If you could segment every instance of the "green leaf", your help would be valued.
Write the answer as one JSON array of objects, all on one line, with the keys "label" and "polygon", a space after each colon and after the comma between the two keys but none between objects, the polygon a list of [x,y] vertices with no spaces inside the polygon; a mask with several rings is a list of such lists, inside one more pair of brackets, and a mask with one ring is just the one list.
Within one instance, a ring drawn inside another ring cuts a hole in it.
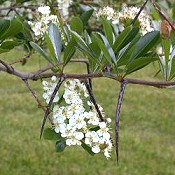
[{"label": "green leaf", "polygon": [[160,32],[158,31],[154,31],[147,33],[147,34],[140,38],[141,39],[137,42],[135,51],[133,53],[130,58],[131,60],[136,58],[144,56],[152,47],[153,49],[153,47],[159,39],[160,37]]},{"label": "green leaf", "polygon": [[30,44],[32,47],[33,48],[39,53],[49,62],[53,65],[54,65],[54,63],[50,56],[37,44],[31,41]]},{"label": "green leaf", "polygon": [[113,34],[114,36],[113,31],[113,30],[109,21],[110,20],[108,20],[104,18],[102,18],[102,22],[105,35],[111,47],[113,46],[113,36],[114,38]]},{"label": "green leaf", "polygon": [[58,140],[62,138],[60,134],[56,133],[53,129],[49,128],[45,128],[43,134],[43,138],[47,140]]},{"label": "green leaf", "polygon": [[118,52],[118,51],[125,47],[128,43],[132,41],[138,33],[139,32],[139,28],[135,27],[136,28],[132,28],[132,26],[129,26],[127,27],[117,36],[113,46],[114,52],[116,55]]},{"label": "green leaf", "polygon": [[2,35],[7,31],[10,26],[10,20],[1,19],[0,22],[0,40],[2,36]]},{"label": "green leaf", "polygon": [[48,33],[49,36],[53,46],[55,54],[56,57],[58,62],[60,62],[60,58],[62,47],[62,43],[60,33],[58,28],[59,27],[54,24],[50,24],[49,26]]},{"label": "green leaf", "polygon": [[90,131],[97,131],[101,128],[99,126],[95,126],[97,127],[90,128]]},{"label": "green leaf", "polygon": [[0,46],[0,53],[7,52],[14,48],[15,47],[20,45],[24,43],[21,41],[4,41]]},{"label": "green leaf", "polygon": [[105,36],[100,33],[96,33],[103,39],[101,40],[97,35],[93,35],[96,37],[97,43],[99,47],[104,54],[105,57],[112,66],[112,61],[115,65],[116,64],[116,60],[115,55],[112,48],[111,47],[108,41]]},{"label": "green leaf", "polygon": [[70,26],[71,30],[72,30],[78,33],[78,34],[82,34],[83,32],[83,24],[82,20],[78,17],[72,17],[71,21],[70,22]]},{"label": "green leaf", "polygon": [[90,61],[97,63],[99,66],[100,64],[100,63],[96,57],[96,55],[94,55],[92,50],[90,48],[85,42],[81,36],[77,33],[75,31],[71,31],[73,37],[77,43],[77,46],[78,44],[80,50],[86,55],[89,57],[87,58],[92,60]]},{"label": "green leaf", "polygon": [[88,10],[84,12],[83,13],[80,17],[81,21],[82,19],[83,25],[86,25],[88,21],[92,15],[94,10],[93,9],[89,9],[91,10]]},{"label": "green leaf", "polygon": [[174,78],[175,76],[175,48],[173,48],[170,58],[169,62],[168,75],[168,80],[170,80]]},{"label": "green leaf", "polygon": [[[1,29],[0,40],[5,40],[3,39],[9,38],[21,32],[23,28],[21,22],[17,19],[19,18],[15,18],[15,19],[10,20],[10,24],[8,28],[7,30],[7,28],[8,24],[6,24],[6,26]],[[4,22],[7,23],[9,22]],[[6,30],[4,30],[5,28]]]},{"label": "green leaf", "polygon": [[60,152],[64,151],[65,147],[66,149],[66,144],[65,140],[60,140],[56,142],[55,149],[56,147],[56,152]]},{"label": "green leaf", "polygon": [[49,35],[46,33],[45,34],[45,40],[49,50],[51,56],[53,60],[55,60],[56,63],[57,61],[57,60],[54,49],[52,42],[50,39]]},{"label": "green leaf", "polygon": [[158,60],[158,57],[140,57],[136,59],[129,63],[126,67],[126,74],[129,74],[140,69],[144,67],[150,63]]},{"label": "green leaf", "polygon": [[82,141],[81,140],[81,145],[85,151],[86,150],[90,155],[94,156],[95,154],[96,153],[92,152],[91,148],[86,144]]},{"label": "green leaf", "polygon": [[117,65],[119,66],[127,64],[130,60],[129,59],[132,54],[134,51],[136,47],[136,44],[140,38],[140,34],[138,33],[131,42],[130,42],[123,48],[118,52],[117,61]]},{"label": "green leaf", "polygon": [[162,38],[163,54],[164,52],[165,62],[165,69],[168,70],[168,66],[170,54],[171,40],[169,38],[167,39]]},{"label": "green leaf", "polygon": [[64,55],[63,59],[64,61],[64,65],[65,65],[70,61],[76,50],[75,47],[76,43],[74,39],[71,39],[71,40],[68,44],[64,50]]}]

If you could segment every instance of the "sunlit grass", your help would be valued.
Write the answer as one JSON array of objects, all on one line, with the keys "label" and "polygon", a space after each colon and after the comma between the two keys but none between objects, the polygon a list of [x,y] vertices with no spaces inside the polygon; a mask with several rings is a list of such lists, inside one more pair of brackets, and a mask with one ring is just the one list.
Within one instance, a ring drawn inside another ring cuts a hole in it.
[{"label": "sunlit grass", "polygon": [[[116,161],[115,150],[112,153],[112,158],[107,161],[103,155],[97,155],[93,157],[80,148],[72,147],[68,148],[62,153],[56,153],[54,147],[55,142],[39,139],[40,127],[43,115],[42,109],[37,108],[37,105],[22,81],[15,77],[1,72],[0,75],[0,153],[0,175],[46,175],[50,174],[55,175],[112,175],[116,174],[123,175],[173,175],[175,171],[175,114],[174,101],[175,91],[166,89],[159,89],[134,85],[128,85],[125,93],[123,105],[121,111],[120,134],[119,146],[120,150],[120,155],[119,166]],[[119,83],[106,79],[93,79],[93,85],[94,93],[98,102],[104,107],[107,116],[113,119],[112,127],[113,137],[115,129],[115,111],[119,87]],[[26,66],[22,67],[18,65],[16,67],[24,71],[34,71],[38,69],[38,62],[41,66],[46,63],[39,56],[35,56],[28,61]],[[153,64],[139,73],[135,73],[131,77],[148,79],[152,79],[155,73]],[[37,93],[39,98],[42,99],[42,88],[39,80],[38,82],[30,82],[32,86]],[[11,60],[22,56],[22,53],[14,52],[1,56],[7,61],[10,57]],[[81,72],[85,67],[81,64],[74,68],[72,64],[68,66],[67,72]]]}]

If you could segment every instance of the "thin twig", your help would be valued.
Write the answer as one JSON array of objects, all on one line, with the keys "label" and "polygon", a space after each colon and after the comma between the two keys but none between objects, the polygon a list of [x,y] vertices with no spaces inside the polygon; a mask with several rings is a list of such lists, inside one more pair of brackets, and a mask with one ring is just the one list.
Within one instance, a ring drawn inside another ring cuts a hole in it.
[{"label": "thin twig", "polygon": [[30,86],[29,82],[27,81],[29,80],[23,80],[26,86],[29,90],[34,98],[39,108],[40,106],[43,110],[44,112],[45,110],[45,108],[41,103],[38,98],[36,94],[32,89]]},{"label": "thin twig", "polygon": [[120,90],[119,93],[117,105],[116,110],[116,149],[117,161],[118,163],[119,157],[119,128],[120,116],[120,112],[123,100],[123,98],[125,90],[127,83],[127,81],[123,80],[125,81],[121,82]]},{"label": "thin twig", "polygon": [[11,6],[0,8],[0,11],[5,10],[13,10],[21,8],[34,10],[38,8],[40,6],[38,5],[27,5],[29,6],[23,5],[13,5]]},{"label": "thin twig", "polygon": [[131,24],[133,24],[134,26],[134,24],[138,18],[140,14],[146,5],[149,0],[146,0],[142,7],[141,7],[139,11],[135,17],[132,21]]},{"label": "thin twig", "polygon": [[88,92],[90,96],[90,98],[96,110],[101,121],[104,121],[104,119],[102,115],[100,110],[99,109],[98,105],[94,96],[91,88],[88,82],[86,81],[88,80],[83,81],[85,82],[85,85]]},{"label": "thin twig", "polygon": [[43,133],[45,124],[49,114],[50,114],[50,108],[52,104],[56,94],[58,91],[61,85],[65,79],[65,77],[63,76],[61,76],[52,94],[48,105],[45,112],[42,123],[41,128],[40,134],[40,138],[41,138]]},{"label": "thin twig", "polygon": [[28,54],[21,58],[17,60],[10,63],[10,65],[17,64],[15,63],[20,63],[24,64],[26,60],[26,59],[30,58],[30,57],[32,54],[32,52],[29,52]]},{"label": "thin twig", "polygon": [[154,2],[151,0],[151,4],[152,3],[154,7],[163,19],[168,22],[168,23],[171,27],[173,31],[174,30],[175,32],[175,27],[170,21],[163,13],[164,12],[161,12]]},{"label": "thin twig", "polygon": [[[90,73],[90,68],[89,61],[86,59],[72,59],[71,62],[76,62],[85,63],[86,64],[87,72],[89,75]],[[88,82],[89,80],[89,84],[92,90],[92,81],[89,77]]]}]

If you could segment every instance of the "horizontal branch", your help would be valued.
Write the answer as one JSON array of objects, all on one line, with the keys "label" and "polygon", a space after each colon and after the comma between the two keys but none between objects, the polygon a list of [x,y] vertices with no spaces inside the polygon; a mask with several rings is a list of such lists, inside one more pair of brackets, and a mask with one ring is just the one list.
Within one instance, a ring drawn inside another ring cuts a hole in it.
[{"label": "horizontal branch", "polygon": [[[123,78],[115,74],[109,73],[105,73],[99,72],[95,73],[79,74],[70,74],[52,73],[44,73],[45,69],[47,69],[47,67],[41,69],[33,73],[26,73],[19,71],[15,69],[10,65],[5,63],[6,62],[1,62],[0,67],[0,71],[2,71],[18,77],[22,79],[23,80],[28,80],[28,79],[36,81],[37,80],[43,78],[49,78],[53,76],[59,77],[63,77],[66,79],[90,79],[103,77],[115,80],[116,81],[121,82],[126,81],[128,85],[129,84],[133,84],[142,85],[151,86],[155,87],[160,88],[171,86],[175,86],[175,81],[152,81],[135,79],[127,78]],[[49,65],[48,68],[50,68]]]}]

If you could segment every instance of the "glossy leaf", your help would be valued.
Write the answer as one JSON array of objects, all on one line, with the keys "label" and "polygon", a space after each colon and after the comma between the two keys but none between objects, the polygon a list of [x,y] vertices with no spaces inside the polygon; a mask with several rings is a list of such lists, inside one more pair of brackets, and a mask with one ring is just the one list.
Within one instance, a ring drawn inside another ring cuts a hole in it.
[{"label": "glossy leaf", "polygon": [[65,147],[66,149],[66,144],[65,140],[60,140],[56,142],[55,149],[56,147],[56,152],[60,152],[64,151]]},{"label": "glossy leaf", "polygon": [[170,57],[169,62],[168,75],[168,80],[170,80],[174,78],[175,76],[175,48],[173,48],[171,55],[168,57]]},{"label": "glossy leaf", "polygon": [[89,57],[87,58],[92,60],[91,61],[96,63],[100,65],[100,63],[96,57],[93,53],[91,49],[90,48],[79,34],[74,31],[71,31],[73,37],[77,43],[77,45],[78,45],[80,50],[86,55]]},{"label": "glossy leaf", "polygon": [[113,36],[114,38],[113,34],[113,30],[109,21],[110,20],[108,20],[104,18],[102,18],[103,29],[106,37],[111,47],[113,44]]},{"label": "glossy leaf", "polygon": [[9,51],[15,47],[20,45],[24,42],[18,41],[4,41],[0,46],[0,53],[7,52]]},{"label": "glossy leaf", "polygon": [[92,155],[95,155],[94,151],[93,153],[90,147],[82,141],[81,140],[81,145],[85,151],[86,150],[90,155],[94,156]]},{"label": "glossy leaf", "polygon": [[72,30],[78,33],[78,34],[82,34],[83,32],[83,24],[82,20],[78,17],[72,17],[71,21],[70,22],[70,26],[71,30]]},{"label": "glossy leaf", "polygon": [[136,59],[131,62],[126,67],[126,74],[129,74],[140,69],[144,67],[150,63],[158,60],[158,57],[140,57]]},{"label": "glossy leaf", "polygon": [[131,59],[133,59],[144,56],[156,43],[159,39],[160,37],[160,32],[158,31],[154,31],[147,33],[147,34],[140,38],[141,39],[137,42],[135,51],[133,53],[130,58]]},{"label": "glossy leaf", "polygon": [[64,65],[66,65],[68,63],[74,54],[76,50],[75,47],[76,42],[75,41],[73,38],[68,44],[64,50],[64,57],[63,55]]},{"label": "glossy leaf", "polygon": [[97,42],[97,43],[99,47],[102,51],[103,52],[105,57],[111,65],[112,63],[116,64],[116,60],[115,55],[112,48],[111,47],[108,41],[105,36],[100,33],[96,33],[102,38],[102,40],[96,35],[95,35]]},{"label": "glossy leaf", "polygon": [[49,26],[48,33],[49,36],[53,46],[55,52],[55,56],[56,56],[58,62],[60,62],[60,58],[62,47],[62,43],[59,29],[57,28],[59,27],[54,24],[50,24]]},{"label": "glossy leaf", "polygon": [[57,58],[56,57],[54,48],[51,40],[50,39],[49,35],[46,33],[45,36],[45,40],[47,44],[47,46],[49,50],[51,56],[54,61],[55,59],[55,62],[57,62]]},{"label": "glossy leaf", "polygon": [[54,63],[50,56],[37,44],[33,42],[30,42],[30,44],[32,47],[33,48],[40,54],[49,62],[53,65],[54,65]]},{"label": "glossy leaf", "polygon": [[125,47],[129,42],[131,42],[138,33],[139,32],[139,28],[135,27],[137,28],[132,28],[132,26],[129,26],[125,28],[123,32],[122,30],[122,33],[117,36],[115,42],[113,46],[113,49],[116,55],[118,52],[118,51]]},{"label": "glossy leaf", "polygon": [[129,59],[132,54],[134,51],[136,47],[136,44],[140,38],[140,34],[138,33],[131,42],[130,42],[123,48],[118,52],[117,56],[116,60],[117,58],[117,64],[118,66],[125,65],[131,60]]},{"label": "glossy leaf", "polygon": [[83,13],[80,17],[83,23],[83,25],[86,25],[88,21],[92,15],[94,10],[93,9],[89,9],[91,10],[88,10],[84,12]]},{"label": "glossy leaf", "polygon": [[0,22],[0,40],[1,38],[6,31],[7,31],[10,26],[10,20],[1,19]]},{"label": "glossy leaf", "polygon": [[[0,36],[0,40],[4,40],[5,39],[13,36],[16,35],[16,34],[21,32],[23,28],[21,22],[17,19],[19,18],[15,18],[15,19],[10,20],[10,24],[8,28],[7,29],[8,24],[6,24],[6,26],[1,29]],[[9,22],[4,22],[7,23]]]},{"label": "glossy leaf", "polygon": [[55,132],[53,129],[49,128],[45,128],[43,134],[43,138],[47,140],[57,140],[61,139],[61,135]]},{"label": "glossy leaf", "polygon": [[168,69],[168,65],[169,61],[170,53],[171,42],[169,38],[166,39],[162,38],[162,42],[163,50],[165,61],[165,69],[167,70]]}]

